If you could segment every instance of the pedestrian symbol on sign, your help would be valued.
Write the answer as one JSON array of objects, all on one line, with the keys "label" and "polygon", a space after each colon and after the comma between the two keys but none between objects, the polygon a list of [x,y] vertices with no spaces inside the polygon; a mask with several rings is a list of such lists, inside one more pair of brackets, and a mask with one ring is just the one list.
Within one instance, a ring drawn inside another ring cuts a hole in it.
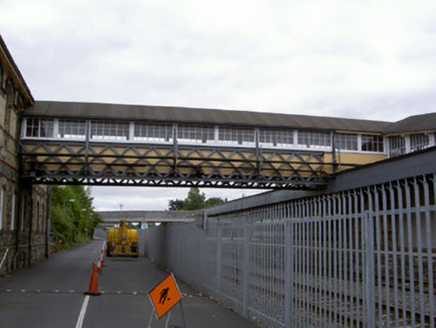
[{"label": "pedestrian symbol on sign", "polygon": [[[164,289],[160,292],[161,298],[160,296],[159,304],[164,304],[165,300],[166,300],[168,295],[169,287],[168,287]],[[169,298],[168,300],[170,300]]]},{"label": "pedestrian symbol on sign", "polygon": [[182,299],[182,297],[175,280],[173,275],[171,273],[153,289],[149,294],[150,299],[156,314],[159,319],[163,317],[168,311]]}]

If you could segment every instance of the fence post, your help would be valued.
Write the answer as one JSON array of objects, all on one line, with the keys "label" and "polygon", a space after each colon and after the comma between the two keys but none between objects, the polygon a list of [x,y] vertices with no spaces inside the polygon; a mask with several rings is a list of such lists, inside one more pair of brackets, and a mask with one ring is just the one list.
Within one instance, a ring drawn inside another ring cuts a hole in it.
[{"label": "fence post", "polygon": [[373,216],[370,211],[366,211],[364,216],[365,224],[365,296],[366,318],[363,320],[366,320],[366,327],[375,327],[375,278],[374,249],[374,231]]},{"label": "fence post", "polygon": [[216,281],[217,285],[216,288],[218,299],[220,302],[221,300],[221,286],[222,266],[222,229],[220,225],[218,223],[217,228],[217,247],[216,268]]},{"label": "fence post", "polygon": [[246,318],[248,317],[248,310],[249,288],[249,225],[245,223],[244,230],[244,244],[243,253],[244,251],[243,260],[243,317]]},{"label": "fence post", "polygon": [[284,221],[285,242],[284,244],[285,248],[284,252],[285,256],[285,327],[291,327],[291,323],[293,311],[292,303],[293,293],[293,281],[292,277],[293,259],[293,250],[292,246],[293,240],[293,231],[292,222],[288,222]]}]

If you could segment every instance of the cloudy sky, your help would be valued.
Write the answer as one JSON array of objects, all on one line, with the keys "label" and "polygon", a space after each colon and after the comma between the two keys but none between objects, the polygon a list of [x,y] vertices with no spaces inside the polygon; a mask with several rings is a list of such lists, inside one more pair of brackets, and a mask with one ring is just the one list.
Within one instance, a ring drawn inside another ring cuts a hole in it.
[{"label": "cloudy sky", "polygon": [[[436,108],[436,1],[432,0],[327,0],[61,0],[0,0],[0,32],[36,100],[72,101],[213,108],[395,121],[414,114],[434,112]],[[166,209],[169,199],[186,198],[188,189],[126,188],[94,188],[95,205],[100,210],[116,210],[124,203],[123,210],[146,209]],[[251,191],[210,190],[204,190],[207,197],[233,198],[255,193]]]}]

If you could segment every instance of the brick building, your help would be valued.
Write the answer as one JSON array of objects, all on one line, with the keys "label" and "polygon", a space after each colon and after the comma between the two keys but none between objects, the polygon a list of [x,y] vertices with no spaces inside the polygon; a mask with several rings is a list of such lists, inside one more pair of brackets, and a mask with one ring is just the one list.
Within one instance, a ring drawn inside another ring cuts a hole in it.
[{"label": "brick building", "polygon": [[47,207],[46,186],[30,186],[20,181],[19,148],[22,114],[35,103],[32,95],[3,40],[0,35],[0,259],[3,263],[0,273],[9,272],[14,269],[29,265],[33,262],[41,260],[47,255],[48,243],[46,224],[46,213]]}]

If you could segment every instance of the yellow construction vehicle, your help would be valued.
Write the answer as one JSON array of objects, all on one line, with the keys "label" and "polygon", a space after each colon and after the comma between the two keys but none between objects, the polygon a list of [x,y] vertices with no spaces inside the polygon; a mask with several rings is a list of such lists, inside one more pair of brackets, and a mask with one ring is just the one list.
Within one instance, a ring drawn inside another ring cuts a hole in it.
[{"label": "yellow construction vehicle", "polygon": [[138,257],[139,252],[138,247],[138,237],[137,230],[133,229],[128,229],[126,221],[121,221],[118,228],[110,229],[108,230],[107,241],[107,256],[131,256]]}]

